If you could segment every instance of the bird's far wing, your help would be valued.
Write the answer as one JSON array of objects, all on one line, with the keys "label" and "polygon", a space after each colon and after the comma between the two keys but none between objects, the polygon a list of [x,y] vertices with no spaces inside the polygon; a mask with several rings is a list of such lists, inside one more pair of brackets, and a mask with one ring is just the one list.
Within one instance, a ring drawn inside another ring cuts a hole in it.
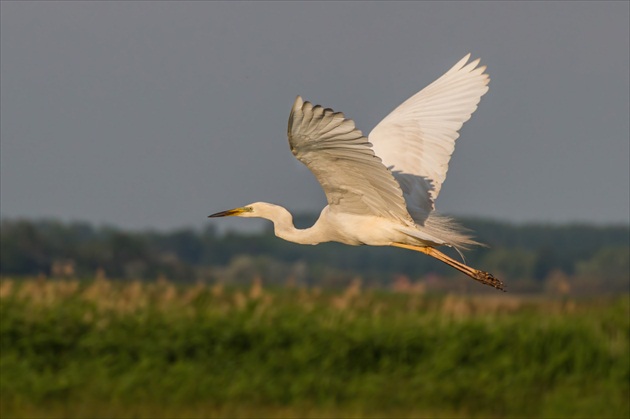
[{"label": "bird's far wing", "polygon": [[470,53],[438,79],[400,105],[380,122],[369,135],[375,154],[382,159],[383,164],[392,170],[403,191],[409,213],[417,223],[422,225],[434,207],[434,202],[438,195],[447,173],[449,161],[454,149],[455,141],[459,136],[458,131],[476,109],[482,95],[488,91],[489,76],[484,73],[486,66],[478,67],[479,59],[469,63]]},{"label": "bird's far wing", "polygon": [[314,106],[309,102],[305,102],[298,96],[291,111],[288,124],[288,138],[292,153],[311,170],[323,188],[329,205],[332,211],[339,211],[361,215],[374,215],[399,220],[413,226],[413,221],[407,211],[401,189],[392,174],[375,155],[369,142],[355,126],[353,121],[345,118],[343,113],[319,106]]}]

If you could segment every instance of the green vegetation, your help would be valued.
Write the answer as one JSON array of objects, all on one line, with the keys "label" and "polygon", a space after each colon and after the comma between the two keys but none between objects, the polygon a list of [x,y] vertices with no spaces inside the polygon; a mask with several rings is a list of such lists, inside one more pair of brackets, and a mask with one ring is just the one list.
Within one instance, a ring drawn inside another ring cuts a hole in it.
[{"label": "green vegetation", "polygon": [[630,413],[630,300],[627,296],[598,300],[523,298],[501,294],[474,297],[434,296],[411,293],[388,293],[363,289],[358,281],[339,293],[312,288],[266,289],[256,280],[250,288],[199,284],[184,286],[162,281],[148,283],[139,281],[5,280],[0,283],[0,412],[2,417],[208,417],[212,416],[343,417],[627,417]]}]

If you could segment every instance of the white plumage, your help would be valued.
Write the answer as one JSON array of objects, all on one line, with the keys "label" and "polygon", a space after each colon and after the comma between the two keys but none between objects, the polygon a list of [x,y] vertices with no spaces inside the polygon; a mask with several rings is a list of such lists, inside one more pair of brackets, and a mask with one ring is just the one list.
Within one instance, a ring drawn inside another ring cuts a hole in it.
[{"label": "white plumage", "polygon": [[478,67],[479,59],[467,64],[470,53],[438,79],[400,105],[380,122],[369,135],[374,151],[393,172],[400,184],[407,202],[407,208],[414,220],[422,224],[434,208],[434,204],[446,176],[449,161],[454,149],[455,141],[459,136],[458,131],[476,109],[481,98],[488,90],[489,76],[484,73],[486,66]]},{"label": "white plumage", "polygon": [[343,113],[306,102],[298,96],[291,110],[288,127],[288,139],[293,154],[312,171],[324,190],[328,204],[322,211],[318,221],[310,228],[301,230],[294,227],[291,214],[280,206],[264,203],[256,203],[211,215],[210,217],[233,216],[266,218],[272,221],[278,237],[301,244],[316,244],[328,241],[336,241],[353,245],[397,246],[419,251],[437,258],[481,282],[503,290],[503,283],[489,274],[456,261],[436,250],[436,246],[445,245],[461,248],[476,243],[451,220],[436,213],[434,204],[444,182],[459,130],[476,109],[482,95],[487,92],[489,80],[484,67],[478,67],[479,59],[470,63],[468,54],[440,78],[404,102],[382,120],[371,132],[368,140]]}]

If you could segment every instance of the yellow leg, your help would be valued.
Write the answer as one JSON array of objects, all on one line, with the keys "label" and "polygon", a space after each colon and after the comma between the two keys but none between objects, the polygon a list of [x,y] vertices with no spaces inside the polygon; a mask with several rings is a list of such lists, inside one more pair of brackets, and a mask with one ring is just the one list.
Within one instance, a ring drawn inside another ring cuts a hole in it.
[{"label": "yellow leg", "polygon": [[424,246],[417,246],[399,243],[393,243],[392,246],[418,251],[433,257],[443,262],[476,280],[482,283],[506,292],[505,290],[503,282],[492,275],[486,272],[478,270],[457,261],[432,247]]}]

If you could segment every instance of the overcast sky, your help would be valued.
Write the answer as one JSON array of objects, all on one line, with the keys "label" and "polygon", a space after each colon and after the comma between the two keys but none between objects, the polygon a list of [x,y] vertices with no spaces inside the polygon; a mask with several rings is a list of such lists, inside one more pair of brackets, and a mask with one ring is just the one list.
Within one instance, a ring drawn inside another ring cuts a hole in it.
[{"label": "overcast sky", "polygon": [[230,222],[206,219],[207,214],[261,200],[283,205],[294,211],[321,211],[326,198],[311,173],[292,156],[286,140],[286,121],[295,96],[344,112],[366,134],[392,109],[441,75],[468,52],[488,66],[491,86],[471,120],[463,127],[437,207],[441,212],[517,221],[623,223],[630,222],[629,35],[629,2],[368,2],[24,2],[1,1],[1,158],[1,217],[51,217],[113,224],[124,227],[161,229]]}]

